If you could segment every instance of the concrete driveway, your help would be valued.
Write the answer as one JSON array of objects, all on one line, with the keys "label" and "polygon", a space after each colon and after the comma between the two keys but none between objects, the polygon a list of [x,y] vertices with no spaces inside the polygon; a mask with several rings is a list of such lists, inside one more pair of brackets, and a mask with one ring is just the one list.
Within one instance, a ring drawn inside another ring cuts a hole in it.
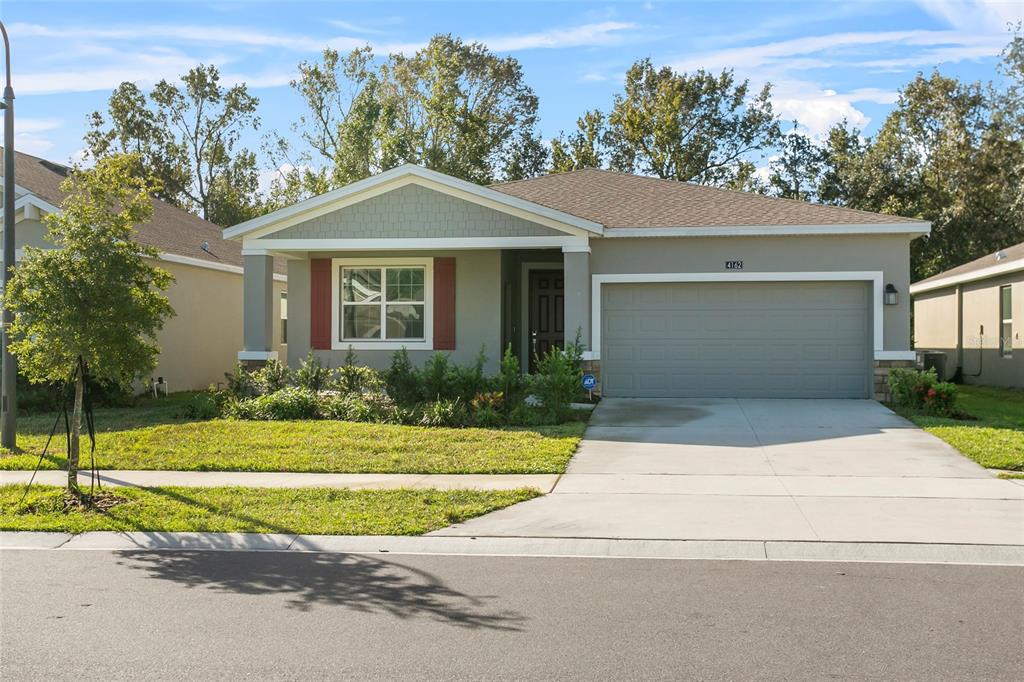
[{"label": "concrete driveway", "polygon": [[550,495],[439,531],[438,535],[535,537],[996,544],[1024,545],[1024,484],[998,479],[940,440],[924,432],[876,402],[863,400],[605,399],[596,409],[578,453]]}]

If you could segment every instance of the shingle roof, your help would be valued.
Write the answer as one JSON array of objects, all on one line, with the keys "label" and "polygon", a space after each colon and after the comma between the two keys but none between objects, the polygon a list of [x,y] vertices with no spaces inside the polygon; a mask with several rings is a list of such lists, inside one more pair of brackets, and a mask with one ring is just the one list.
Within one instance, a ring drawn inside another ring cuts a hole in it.
[{"label": "shingle roof", "polygon": [[603,224],[607,228],[779,226],[858,224],[863,225],[905,223],[921,225],[924,221],[795,200],[767,197],[761,195],[599,169],[583,169],[530,179],[490,185],[494,190]]},{"label": "shingle roof", "polygon": [[[137,237],[139,242],[167,253],[194,258],[212,263],[242,266],[241,243],[224,240],[220,227],[189,212],[157,199],[153,199],[153,216],[151,222],[138,226]],[[19,186],[55,206],[60,206],[66,195],[59,187],[72,170],[67,166],[16,151],[15,168],[15,181]],[[284,272],[285,266],[283,259],[276,259],[275,268],[276,272]],[[204,242],[208,244],[209,253],[200,247]]]},{"label": "shingle roof", "polygon": [[[995,252],[914,283],[914,286],[923,285],[948,278],[972,273],[996,266],[1024,260],[1024,242]],[[997,259],[997,254],[1003,254],[1002,258]]]}]

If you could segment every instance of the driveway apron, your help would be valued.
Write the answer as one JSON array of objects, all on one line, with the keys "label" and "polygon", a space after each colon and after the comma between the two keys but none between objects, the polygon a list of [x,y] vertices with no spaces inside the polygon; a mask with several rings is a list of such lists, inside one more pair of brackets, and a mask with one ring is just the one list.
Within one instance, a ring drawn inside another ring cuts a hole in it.
[{"label": "driveway apron", "polygon": [[549,495],[438,531],[434,535],[712,540],[765,540],[986,544],[1024,544],[1024,486],[1000,480],[944,443],[872,400],[661,399],[606,399],[597,407],[579,449],[568,470]]}]

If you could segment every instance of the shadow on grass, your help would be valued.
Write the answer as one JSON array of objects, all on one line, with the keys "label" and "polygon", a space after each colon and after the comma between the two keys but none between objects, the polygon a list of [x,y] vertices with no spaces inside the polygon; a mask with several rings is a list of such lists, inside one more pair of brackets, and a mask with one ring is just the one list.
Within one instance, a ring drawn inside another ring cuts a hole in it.
[{"label": "shadow on grass", "polygon": [[125,551],[119,553],[120,565],[145,572],[151,578],[170,581],[192,588],[204,588],[221,592],[248,595],[285,595],[290,608],[307,611],[316,606],[338,606],[362,613],[381,613],[404,619],[422,618],[463,628],[521,632],[525,617],[515,612],[490,610],[487,605],[496,597],[470,595],[452,588],[431,573],[395,562],[381,560],[368,555],[282,552]]}]

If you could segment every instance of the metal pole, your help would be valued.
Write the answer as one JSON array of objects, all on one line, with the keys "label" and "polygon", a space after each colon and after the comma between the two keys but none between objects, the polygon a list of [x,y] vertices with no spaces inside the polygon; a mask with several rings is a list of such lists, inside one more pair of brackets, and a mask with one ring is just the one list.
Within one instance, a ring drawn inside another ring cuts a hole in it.
[{"label": "metal pole", "polygon": [[[4,42],[6,79],[3,94],[4,124],[4,165],[3,208],[4,225],[3,236],[3,286],[5,292],[15,264],[15,165],[14,142],[14,93],[11,83],[10,43],[5,26],[0,21],[0,29]],[[2,366],[2,398],[0,402],[0,443],[4,448],[15,449],[17,441],[17,409],[16,390],[17,368],[15,358],[11,353],[9,333],[13,318],[12,312],[5,305],[2,314]]]}]

